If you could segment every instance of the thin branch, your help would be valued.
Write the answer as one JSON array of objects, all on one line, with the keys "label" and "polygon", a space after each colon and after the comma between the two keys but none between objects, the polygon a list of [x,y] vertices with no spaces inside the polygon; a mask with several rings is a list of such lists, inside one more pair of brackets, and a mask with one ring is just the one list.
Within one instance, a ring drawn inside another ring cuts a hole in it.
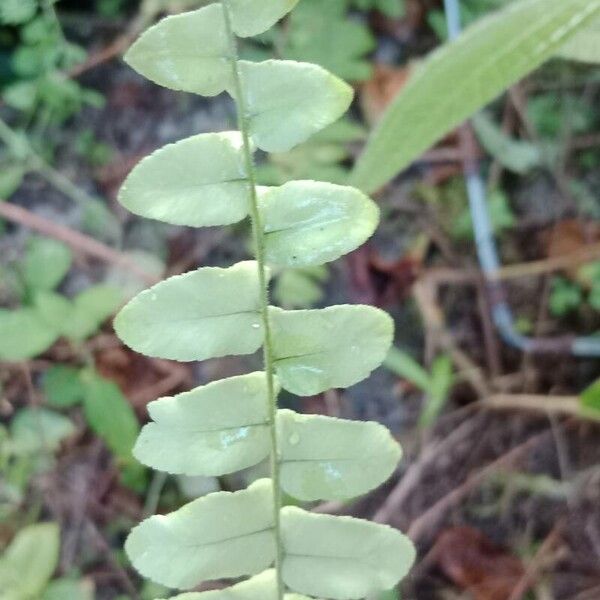
[{"label": "thin branch", "polygon": [[[558,415],[565,415],[579,417],[589,417],[582,410],[579,398],[575,396],[555,397],[551,397],[540,395],[527,394],[507,395],[498,394],[488,397],[481,404],[486,408],[498,410],[519,410],[531,412],[541,412]],[[600,421],[600,412],[597,418]]]},{"label": "thin branch", "polygon": [[16,205],[6,202],[0,202],[0,216],[15,223],[17,223],[65,243],[74,249],[86,255],[114,265],[133,274],[149,284],[154,284],[160,279],[147,272],[130,257],[82,233],[52,222],[34,213]]},{"label": "thin branch", "polygon": [[163,490],[168,478],[168,474],[160,471],[155,471],[147,493],[143,511],[144,519],[155,514],[158,508]]},{"label": "thin branch", "polygon": [[49,183],[65,195],[81,205],[99,204],[98,199],[93,197],[82,189],[77,186],[62,174],[51,166],[40,156],[36,152],[26,137],[17,134],[7,123],[0,119],[0,140],[17,156],[24,158],[29,171],[34,171],[38,173]]},{"label": "thin branch", "polygon": [[547,555],[555,549],[559,542],[564,524],[562,520],[557,523],[541,545],[533,558],[527,567],[526,571],[513,589],[511,594],[508,600],[522,600],[525,595],[532,586],[537,576],[543,567]]},{"label": "thin branch", "polygon": [[[490,279],[500,281],[522,278],[540,276],[552,272],[580,265],[600,259],[600,241],[585,246],[575,251],[558,256],[518,264],[503,266],[493,273],[488,274]],[[434,268],[427,272],[426,277],[439,283],[452,284],[476,284],[481,277],[479,272],[475,270],[444,268]]]},{"label": "thin branch", "polygon": [[551,439],[551,433],[548,429],[535,435],[473,474],[462,484],[443,497],[413,521],[409,529],[408,534],[413,541],[418,542],[424,538],[430,531],[437,527],[440,522],[451,508],[460,502],[474,489],[499,470],[512,467],[530,451],[545,441]]},{"label": "thin branch", "polygon": [[90,70],[124,54],[134,40],[156,17],[160,12],[162,7],[160,2],[156,0],[144,0],[139,10],[136,18],[132,21],[130,26],[126,32],[115,39],[106,46],[97,52],[89,55],[87,59],[82,63],[73,67],[66,75],[71,78],[75,78]]},{"label": "thin branch", "polygon": [[413,286],[413,294],[427,328],[433,335],[437,344],[450,354],[451,359],[458,368],[463,373],[480,397],[486,397],[492,394],[490,386],[483,372],[458,346],[446,328],[443,314],[437,303],[437,287],[434,280],[424,277]]},{"label": "thin branch", "polygon": [[404,504],[419,483],[426,468],[435,462],[439,456],[447,455],[452,447],[469,438],[480,426],[481,422],[478,416],[465,421],[449,435],[437,443],[428,445],[421,453],[417,461],[410,465],[374,516],[372,520],[379,523],[389,523],[395,515],[402,511]]},{"label": "thin branch", "polygon": [[559,256],[551,257],[546,259],[519,264],[501,267],[495,274],[490,274],[490,279],[502,280],[535,276],[589,262],[600,258],[600,243],[595,243],[587,245],[576,251]]}]

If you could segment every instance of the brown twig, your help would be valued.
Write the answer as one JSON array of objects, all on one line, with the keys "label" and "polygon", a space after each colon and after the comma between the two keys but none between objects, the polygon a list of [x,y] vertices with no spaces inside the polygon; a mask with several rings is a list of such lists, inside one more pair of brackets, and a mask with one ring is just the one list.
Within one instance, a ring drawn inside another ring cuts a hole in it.
[{"label": "brown twig", "polygon": [[476,417],[465,421],[449,435],[437,443],[428,445],[421,453],[417,461],[410,465],[395,487],[387,497],[384,502],[374,516],[373,521],[380,523],[387,523],[393,520],[393,516],[401,512],[404,504],[420,481],[425,469],[441,455],[447,454],[451,448],[465,439],[469,438],[480,425],[480,419]]},{"label": "brown twig", "polygon": [[[500,281],[521,278],[538,276],[590,262],[600,258],[600,241],[585,246],[575,251],[561,255],[538,260],[500,267],[496,273],[490,275],[491,279]],[[446,268],[434,268],[427,271],[427,277],[439,283],[454,284],[463,284],[476,283],[479,276],[477,270],[469,270]]]},{"label": "brown twig", "polygon": [[84,62],[74,67],[65,74],[70,78],[75,78],[86,72],[122,55],[137,36],[141,32],[153,21],[160,12],[162,8],[161,3],[154,0],[143,0],[136,18],[131,21],[131,24],[127,31],[118,37],[102,49],[90,55]]},{"label": "brown twig", "polygon": [[63,242],[81,253],[114,265],[128,271],[150,284],[156,283],[159,279],[147,272],[128,256],[86,235],[50,221],[34,213],[16,205],[6,202],[0,202],[0,216],[6,219],[24,226]]},{"label": "brown twig", "polygon": [[492,393],[485,376],[482,371],[456,344],[450,334],[446,329],[442,312],[437,304],[437,288],[432,280],[423,278],[413,285],[413,293],[427,327],[435,338],[435,342],[449,353],[453,362],[464,374],[473,387],[481,397],[487,397]]},{"label": "brown twig", "polygon": [[576,265],[592,261],[600,258],[600,242],[598,243],[590,244],[576,251],[559,256],[551,257],[546,259],[502,267],[495,275],[491,275],[491,279],[502,280],[541,275],[546,273],[563,269]]},{"label": "brown twig", "polygon": [[488,397],[481,404],[487,408],[498,410],[517,410],[537,412],[543,412],[558,415],[565,415],[579,417],[593,418],[592,414],[587,414],[582,410],[579,398],[575,396],[551,397],[541,395],[525,394],[508,395],[500,394]]},{"label": "brown twig", "polygon": [[126,33],[115,40],[105,47],[89,56],[84,62],[73,67],[67,74],[69,78],[75,78],[92,69],[102,64],[122,55],[127,49],[135,37],[135,33]]},{"label": "brown twig", "polygon": [[[441,455],[447,454],[452,447],[472,434],[479,426],[479,418],[472,418],[464,422],[447,437],[439,442],[426,447],[419,457],[417,461],[410,465],[395,487],[390,493],[373,518],[376,523],[388,523],[394,515],[401,512],[404,504],[420,481],[423,471]],[[473,403],[468,406],[469,410],[484,409],[507,410],[520,410],[561,414],[579,418],[586,417],[590,419],[594,418],[592,414],[588,415],[580,409],[579,399],[575,396],[552,397],[528,395],[505,395],[499,394],[491,396],[480,402]]]},{"label": "brown twig", "polygon": [[166,395],[171,392],[176,388],[190,380],[190,373],[187,367],[183,365],[171,362],[164,361],[157,359],[152,359],[152,361],[158,368],[164,372],[166,376],[157,382],[149,386],[140,389],[130,394],[129,398],[134,406],[142,406],[155,399]]},{"label": "brown twig", "polygon": [[597,600],[600,596],[600,585],[599,585],[579,593],[571,597],[567,600]]},{"label": "brown twig", "polygon": [[413,541],[418,542],[425,538],[426,534],[436,527],[450,509],[458,503],[475,488],[500,469],[505,469],[511,467],[525,456],[529,451],[552,437],[549,429],[535,435],[473,474],[463,483],[442,498],[413,521],[407,534]]},{"label": "brown twig", "polygon": [[541,545],[529,564],[525,572],[514,588],[508,600],[522,600],[525,595],[532,586],[537,576],[543,567],[547,555],[556,547],[559,542],[564,522],[562,520],[557,523]]},{"label": "brown twig", "polygon": [[586,135],[576,136],[572,137],[570,141],[570,149],[575,150],[583,150],[591,148],[596,148],[600,147],[600,133],[591,133]]}]

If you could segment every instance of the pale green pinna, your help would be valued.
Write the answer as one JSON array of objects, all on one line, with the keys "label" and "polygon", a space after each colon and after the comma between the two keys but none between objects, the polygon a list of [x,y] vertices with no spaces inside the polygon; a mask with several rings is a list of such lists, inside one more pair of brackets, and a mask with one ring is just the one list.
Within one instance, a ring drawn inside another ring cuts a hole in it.
[{"label": "pale green pinna", "polygon": [[270,458],[271,478],[257,481],[243,491],[211,493],[166,516],[152,516],[133,530],[125,545],[129,558],[141,574],[173,589],[193,589],[205,580],[254,576],[226,590],[182,595],[179,600],[306,600],[310,598],[359,599],[393,587],[408,571],[416,555],[410,541],[396,529],[353,518],[316,514],[291,506],[282,507],[281,490],[302,501],[350,499],[385,482],[396,466],[402,452],[386,428],[378,424],[357,422],[276,409],[280,388],[299,395],[313,395],[334,387],[348,387],[367,377],[383,360],[392,341],[393,323],[387,314],[370,306],[335,306],[320,310],[286,311],[269,305],[269,266],[319,265],[336,259],[359,246],[373,233],[379,218],[377,206],[357,189],[312,181],[295,181],[275,189],[256,186],[253,155],[255,150],[285,152],[339,118],[348,109],[353,92],[346,84],[318,66],[290,61],[249,62],[238,59],[236,38],[261,34],[291,10],[298,0],[223,0],[186,14],[166,18],[141,36],[125,57],[129,64],[154,82],[173,89],[211,96],[227,90],[236,101],[240,131],[197,135],[157,151],[134,168],[121,191],[120,202],[136,214],[179,225],[198,226],[228,225],[250,216],[256,261],[238,263],[229,268],[204,268],[166,280],[135,297],[115,319],[115,330],[127,345],[147,355],[185,362],[252,353],[263,347],[264,371],[218,381],[150,404],[151,423],[144,427],[133,453],[149,467],[175,474],[217,476],[235,472]]}]

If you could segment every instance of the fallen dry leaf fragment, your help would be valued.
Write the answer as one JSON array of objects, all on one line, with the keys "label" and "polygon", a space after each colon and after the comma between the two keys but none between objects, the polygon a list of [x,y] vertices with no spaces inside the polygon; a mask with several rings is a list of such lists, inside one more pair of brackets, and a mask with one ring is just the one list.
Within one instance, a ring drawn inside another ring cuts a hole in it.
[{"label": "fallen dry leaf fragment", "polygon": [[[592,221],[586,222],[576,219],[564,219],[558,223],[549,230],[542,232],[541,237],[542,244],[544,245],[546,254],[548,258],[560,257],[581,251],[587,245],[597,241],[600,237],[600,226]],[[571,278],[577,280],[579,265],[575,265],[564,272]]]},{"label": "fallen dry leaf fragment", "polygon": [[360,102],[363,113],[367,122],[372,126],[380,119],[388,106],[404,86],[407,81],[411,70],[407,67],[399,68],[379,64],[375,66],[373,77],[363,85],[360,94]]},{"label": "fallen dry leaf fragment", "polygon": [[434,550],[439,568],[454,584],[472,594],[475,600],[508,600],[514,588],[522,578],[525,571],[521,560],[495,545],[480,530],[463,526],[448,529],[441,534],[436,543]]}]

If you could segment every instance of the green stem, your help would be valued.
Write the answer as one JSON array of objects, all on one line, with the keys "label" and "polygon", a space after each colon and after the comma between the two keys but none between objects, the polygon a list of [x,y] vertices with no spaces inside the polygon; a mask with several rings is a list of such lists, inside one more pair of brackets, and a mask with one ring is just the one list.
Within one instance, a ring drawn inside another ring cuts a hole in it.
[{"label": "green stem", "polygon": [[64,34],[61,23],[56,10],[54,4],[51,0],[44,0],[42,3],[42,7],[45,14],[48,19],[54,22],[54,25],[59,36],[63,44],[68,43]]},{"label": "green stem", "polygon": [[255,167],[249,133],[249,122],[239,63],[237,44],[232,25],[230,0],[221,0],[230,47],[230,59],[232,67],[234,94],[237,110],[238,127],[242,135],[244,160],[249,186],[250,212],[255,254],[257,263],[261,298],[260,312],[264,331],[263,353],[268,395],[271,447],[270,458],[273,489],[274,519],[274,531],[276,547],[277,600],[284,600],[284,587],[282,577],[283,549],[281,539],[281,526],[280,521],[281,499],[279,468],[279,452],[276,428],[277,402],[274,379],[274,361],[272,347],[272,335],[269,314],[269,292],[267,270],[265,258],[263,226],[258,204],[258,200]]},{"label": "green stem", "polygon": [[16,156],[25,160],[30,171],[34,171],[38,173],[49,183],[59,191],[76,202],[82,205],[91,204],[97,204],[99,201],[77,186],[66,177],[52,167],[39,155],[35,151],[25,136],[21,136],[16,133],[0,118],[0,139]]},{"label": "green stem", "polygon": [[30,162],[32,169],[56,189],[77,203],[83,206],[100,203],[97,199],[93,197],[75,184],[61,173],[53,168],[37,155],[32,154]]},{"label": "green stem", "polygon": [[113,232],[115,246],[120,246],[122,234],[119,223],[100,200],[89,194],[45,161],[36,151],[25,135],[19,135],[0,118],[0,139],[9,149],[24,165],[26,172],[35,172],[54,188],[75,202],[81,205],[84,209],[94,209],[96,213],[104,217],[103,230],[104,234]]},{"label": "green stem", "polygon": [[143,513],[145,518],[155,514],[159,505],[160,500],[163,489],[168,478],[168,474],[160,471],[155,471],[146,497],[144,505],[144,509]]}]

